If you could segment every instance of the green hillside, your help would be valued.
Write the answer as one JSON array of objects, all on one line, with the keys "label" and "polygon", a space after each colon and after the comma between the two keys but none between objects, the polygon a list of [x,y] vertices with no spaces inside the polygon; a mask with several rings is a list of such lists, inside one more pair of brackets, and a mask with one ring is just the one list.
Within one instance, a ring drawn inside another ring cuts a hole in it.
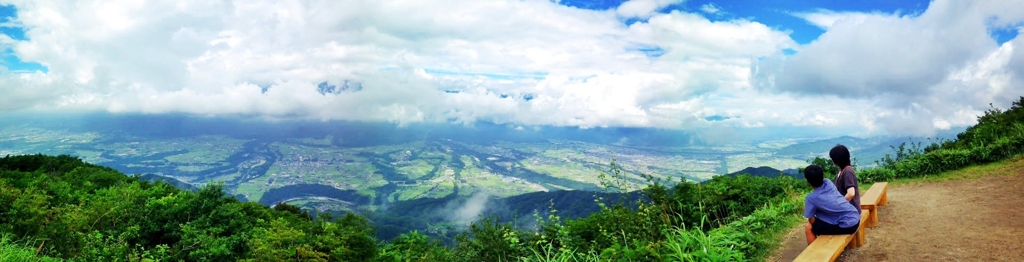
[{"label": "green hillside", "polygon": [[[540,227],[523,229],[488,218],[475,224],[458,236],[453,246],[443,246],[417,232],[403,234],[390,243],[379,243],[374,238],[374,230],[366,219],[350,213],[336,220],[326,216],[316,219],[294,206],[279,204],[273,208],[250,202],[240,202],[229,196],[217,185],[208,185],[196,191],[183,191],[163,182],[152,183],[124,175],[110,168],[89,164],[70,156],[23,155],[0,158],[0,229],[5,259],[15,261],[49,258],[94,261],[278,261],[295,258],[312,261],[403,261],[411,256],[429,261],[492,261],[531,257],[546,249],[551,254],[587,254],[603,258],[619,257],[649,260],[663,257],[672,235],[690,232],[666,230],[678,224],[699,232],[742,221],[765,203],[781,203],[799,187],[800,181],[746,176],[718,177],[700,185],[686,182],[670,187],[656,183],[644,191],[649,198],[634,205],[615,201],[598,201],[599,211],[587,217],[562,221],[554,211],[549,217],[537,218]],[[614,164],[605,177],[610,186],[623,180],[623,172]],[[590,198],[561,201],[596,201]],[[791,203],[779,210],[794,210]],[[659,245],[640,244],[649,241]]]},{"label": "green hillside", "polygon": [[[163,182],[152,183],[68,156],[23,155],[0,158],[0,261],[68,260],[83,261],[509,261],[742,261],[763,259],[778,244],[780,233],[799,221],[797,212],[801,196],[809,189],[802,180],[787,177],[719,176],[704,182],[664,181],[648,176],[649,185],[641,191],[643,197],[635,200],[563,199],[559,201],[592,201],[599,211],[584,217],[563,220],[556,210],[536,218],[535,226],[525,228],[498,222],[494,217],[485,217],[457,235],[453,244],[446,246],[415,231],[401,235],[389,242],[378,242],[368,219],[350,213],[336,219],[329,216],[314,217],[292,205],[280,204],[272,208],[227,196],[220,185],[208,185],[194,192],[179,190]],[[960,134],[956,139],[917,150],[902,148],[879,163],[878,168],[857,171],[863,184],[900,178],[919,177],[1014,157],[1024,153],[1024,96],[1008,110],[991,109],[979,118],[979,123]],[[606,191],[623,193],[629,178],[620,166],[613,164],[598,177]]]},{"label": "green hillside", "polygon": [[110,168],[89,164],[70,156],[23,155],[0,158],[0,231],[3,241],[3,261],[30,261],[37,256],[88,261],[234,261],[242,260],[281,261],[291,258],[339,261],[364,261],[376,255],[376,243],[371,225],[363,217],[348,215],[333,220],[327,219],[312,220],[310,215],[293,206],[279,205],[272,209],[254,202],[241,202],[225,194],[221,185],[208,185],[196,191],[183,191],[163,182],[152,183],[124,175]]}]

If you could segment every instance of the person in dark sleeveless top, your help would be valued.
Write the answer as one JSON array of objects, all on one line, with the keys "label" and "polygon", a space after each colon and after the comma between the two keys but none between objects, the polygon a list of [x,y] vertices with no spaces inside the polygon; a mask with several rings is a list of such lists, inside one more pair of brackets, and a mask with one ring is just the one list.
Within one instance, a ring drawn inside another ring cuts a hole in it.
[{"label": "person in dark sleeveless top", "polygon": [[844,197],[848,201],[860,212],[861,205],[860,196],[860,192],[857,178],[851,163],[851,157],[848,148],[840,144],[838,144],[830,150],[829,155],[834,165],[836,165],[840,170],[835,179],[835,183],[836,188]]}]

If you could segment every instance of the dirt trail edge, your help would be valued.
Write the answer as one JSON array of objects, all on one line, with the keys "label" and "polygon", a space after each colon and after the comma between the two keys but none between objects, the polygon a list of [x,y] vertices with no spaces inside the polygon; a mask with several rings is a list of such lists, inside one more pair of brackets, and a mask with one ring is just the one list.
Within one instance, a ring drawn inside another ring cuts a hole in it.
[{"label": "dirt trail edge", "polygon": [[[1021,161],[1013,161],[997,175],[990,175],[975,179],[890,185],[888,192],[888,205],[879,208],[879,226],[867,230],[867,244],[861,248],[846,250],[838,261],[1024,261],[1024,169],[1020,168]],[[788,233],[778,254],[768,261],[792,261],[806,246],[801,225]]]}]

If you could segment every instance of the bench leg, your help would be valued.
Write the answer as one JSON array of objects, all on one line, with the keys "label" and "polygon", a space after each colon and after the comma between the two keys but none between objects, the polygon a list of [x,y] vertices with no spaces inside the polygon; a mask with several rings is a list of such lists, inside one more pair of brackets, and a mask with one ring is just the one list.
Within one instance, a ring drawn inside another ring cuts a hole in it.
[{"label": "bench leg", "polygon": [[854,235],[849,245],[848,244],[848,248],[855,248],[860,247],[860,239],[859,235],[861,231],[858,228],[858,230]]},{"label": "bench leg", "polygon": [[864,246],[866,243],[866,232],[865,232],[867,227],[865,225],[861,224],[855,234],[854,242],[853,247],[858,248]]},{"label": "bench leg", "polygon": [[882,191],[878,204],[879,206],[883,206],[887,205],[887,190],[883,191]]},{"label": "bench leg", "polygon": [[868,208],[870,212],[868,216],[867,227],[871,227],[872,228],[876,226],[877,226],[878,222],[877,213],[877,206],[872,206]]},{"label": "bench leg", "polygon": [[[866,231],[868,227],[868,220],[870,219],[870,215],[875,212],[866,209],[861,209],[861,221],[857,230],[854,234],[854,237],[851,244],[851,247],[856,248],[863,247],[866,243]],[[863,212],[868,212],[866,214]]]}]

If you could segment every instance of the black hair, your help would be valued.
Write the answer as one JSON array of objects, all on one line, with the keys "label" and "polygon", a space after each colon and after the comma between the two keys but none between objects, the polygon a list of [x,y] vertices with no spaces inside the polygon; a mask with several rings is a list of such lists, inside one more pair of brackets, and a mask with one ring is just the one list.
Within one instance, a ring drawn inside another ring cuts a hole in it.
[{"label": "black hair", "polygon": [[829,155],[834,164],[838,166],[841,170],[848,166],[851,166],[851,158],[850,153],[846,146],[838,144],[830,150]]},{"label": "black hair", "polygon": [[823,183],[824,171],[822,167],[817,165],[810,165],[804,169],[804,174],[805,178],[812,187],[816,188],[820,187]]}]

